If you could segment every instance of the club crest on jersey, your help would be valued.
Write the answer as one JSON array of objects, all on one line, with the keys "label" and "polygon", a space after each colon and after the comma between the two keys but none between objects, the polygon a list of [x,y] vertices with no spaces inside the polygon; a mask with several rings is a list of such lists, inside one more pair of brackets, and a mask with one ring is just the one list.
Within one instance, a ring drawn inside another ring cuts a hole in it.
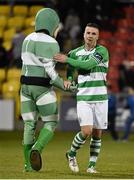
[{"label": "club crest on jersey", "polygon": [[95,53],[94,56],[99,63],[101,62],[103,58],[99,53]]}]

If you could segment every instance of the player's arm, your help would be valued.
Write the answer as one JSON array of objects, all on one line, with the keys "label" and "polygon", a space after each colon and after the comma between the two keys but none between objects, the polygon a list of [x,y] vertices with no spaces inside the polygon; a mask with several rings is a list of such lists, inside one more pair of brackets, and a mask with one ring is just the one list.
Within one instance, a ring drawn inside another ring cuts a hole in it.
[{"label": "player's arm", "polygon": [[72,66],[76,68],[82,69],[85,70],[89,70],[93,68],[97,65],[103,62],[108,61],[109,57],[108,59],[108,52],[106,49],[105,53],[103,52],[98,52],[92,53],[94,54],[86,57],[85,57],[84,61],[83,59],[78,59],[80,58],[76,59],[78,60],[70,58],[68,57],[66,60],[67,63]]},{"label": "player's arm", "polygon": [[109,57],[108,52],[106,48],[102,49],[102,51],[97,51],[92,55],[83,57],[82,59],[77,58],[76,60],[76,58],[68,57],[67,56],[62,54],[58,54],[55,56],[54,57],[55,60],[62,63],[67,63],[73,67],[76,68],[85,70],[89,70],[96,66],[98,64],[102,62],[108,61]]}]

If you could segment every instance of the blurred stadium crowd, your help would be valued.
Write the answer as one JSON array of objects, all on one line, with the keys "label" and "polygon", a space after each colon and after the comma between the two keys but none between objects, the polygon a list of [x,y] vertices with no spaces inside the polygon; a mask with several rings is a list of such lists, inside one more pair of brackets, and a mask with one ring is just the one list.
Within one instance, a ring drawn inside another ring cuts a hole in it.
[{"label": "blurred stadium crowd", "polygon": [[[20,85],[19,83],[21,64],[20,55],[22,42],[26,35],[34,31],[34,17],[38,10],[44,7],[49,7],[53,8],[57,11],[60,16],[62,29],[57,38],[62,52],[67,53],[72,49],[82,44],[83,35],[83,31],[85,26],[88,22],[95,22],[99,24],[101,28],[100,37],[99,43],[106,46],[109,50],[110,54],[110,66],[108,76],[108,81],[110,85],[112,93],[124,93],[128,95],[131,89],[131,94],[133,94],[134,82],[134,13],[134,4],[132,1],[104,0],[84,0],[80,1],[76,0],[69,0],[65,1],[61,0],[24,0],[26,1],[18,0],[1,0],[0,5],[0,90],[1,98],[15,98],[17,106],[16,115],[19,118],[19,89]],[[57,68],[60,72],[61,76],[65,76],[65,66],[57,64]]]}]

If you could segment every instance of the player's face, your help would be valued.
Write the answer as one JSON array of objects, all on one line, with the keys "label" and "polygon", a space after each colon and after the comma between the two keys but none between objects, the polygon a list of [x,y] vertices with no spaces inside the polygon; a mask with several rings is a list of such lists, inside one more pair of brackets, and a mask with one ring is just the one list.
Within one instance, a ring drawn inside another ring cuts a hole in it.
[{"label": "player's face", "polygon": [[99,37],[99,30],[97,28],[93,27],[88,27],[88,25],[85,29],[84,36],[85,45],[90,47],[96,45],[96,43]]}]

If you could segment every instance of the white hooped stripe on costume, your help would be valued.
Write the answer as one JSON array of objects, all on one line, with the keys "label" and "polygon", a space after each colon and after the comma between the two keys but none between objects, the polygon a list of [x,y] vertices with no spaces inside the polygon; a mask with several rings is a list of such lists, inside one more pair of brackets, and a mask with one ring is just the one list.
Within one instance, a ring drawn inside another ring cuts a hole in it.
[{"label": "white hooped stripe on costume", "polygon": [[50,91],[52,92],[48,92],[48,93],[43,95],[42,97],[37,100],[36,104],[39,105],[46,105],[51,103],[55,103],[57,100],[56,95],[54,91]]},{"label": "white hooped stripe on costume", "polygon": [[[52,61],[52,59],[45,58],[41,58],[43,59],[43,62],[39,61],[39,58],[41,57],[37,57],[33,54],[29,52],[24,52],[23,54],[22,52],[23,63],[26,65],[30,65],[37,66],[37,65],[44,68],[44,62],[47,63],[45,62]],[[32,62],[31,60],[32,57]]]},{"label": "white hooped stripe on costume", "polygon": [[52,37],[46,34],[42,33],[38,33],[38,34],[34,32],[35,33],[32,33],[25,38],[25,40],[30,40],[38,42],[52,43],[56,43],[57,41]]},{"label": "white hooped stripe on costume", "polygon": [[48,121],[55,121],[59,120],[59,114],[52,114],[54,115],[45,116],[41,116],[42,120],[43,121],[47,122]]},{"label": "white hooped stripe on costume", "polygon": [[31,101],[30,100],[30,99],[26,97],[21,94],[21,102]]},{"label": "white hooped stripe on costume", "polygon": [[36,112],[29,112],[27,113],[23,113],[22,116],[24,121],[29,120],[35,120]]}]

